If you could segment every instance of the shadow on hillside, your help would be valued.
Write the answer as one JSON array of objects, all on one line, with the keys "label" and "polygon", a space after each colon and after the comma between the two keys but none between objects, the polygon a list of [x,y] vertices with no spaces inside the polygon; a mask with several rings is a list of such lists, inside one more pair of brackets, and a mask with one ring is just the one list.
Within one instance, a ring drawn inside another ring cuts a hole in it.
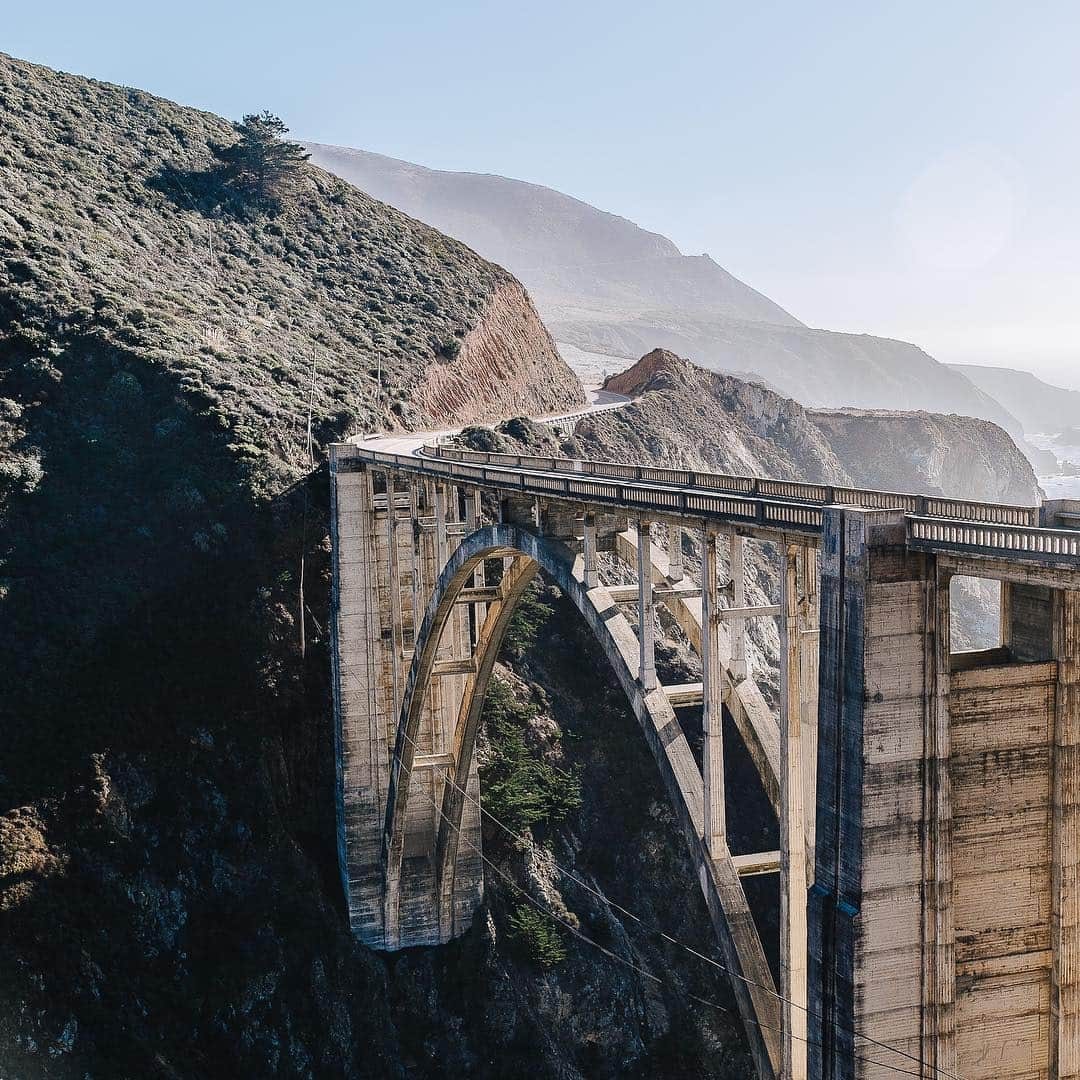
[{"label": "shadow on hillside", "polygon": [[229,188],[225,182],[225,173],[221,165],[199,170],[177,168],[166,162],[159,171],[144,182],[149,188],[165,196],[182,210],[193,210],[207,217],[222,217],[246,220],[259,216],[276,216],[281,207],[275,200],[254,201],[251,197],[245,197]]},{"label": "shadow on hillside", "polygon": [[[25,441],[40,453],[44,474],[35,491],[14,497],[5,525],[0,613],[0,725],[6,740],[0,763],[0,811],[58,794],[100,752],[161,758],[207,738],[259,757],[268,743],[291,742],[290,765],[311,812],[332,813],[330,770],[325,641],[326,615],[325,476],[316,473],[305,505],[303,484],[263,503],[254,498],[246,465],[227,449],[227,436],[186,404],[173,380],[145,364],[85,339],[64,342],[54,378],[20,389],[25,399],[38,399]],[[298,655],[296,575],[307,513],[309,650],[306,664]],[[323,765],[308,746],[318,743],[327,756]]]}]

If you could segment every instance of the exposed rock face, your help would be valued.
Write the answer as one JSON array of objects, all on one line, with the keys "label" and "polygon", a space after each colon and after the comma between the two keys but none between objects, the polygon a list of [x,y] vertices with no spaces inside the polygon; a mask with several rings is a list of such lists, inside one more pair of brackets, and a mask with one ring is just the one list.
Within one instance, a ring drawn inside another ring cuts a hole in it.
[{"label": "exposed rock face", "polygon": [[454,363],[430,365],[415,398],[426,414],[441,418],[443,422],[460,424],[523,412],[529,415],[542,415],[585,402],[580,382],[564,364],[551,362],[557,350],[520,284],[512,280],[497,286],[486,302],[477,325],[466,334],[460,352]]},{"label": "exposed rock face", "polygon": [[634,403],[619,411],[582,418],[575,428],[575,436],[585,445],[603,449],[602,456],[622,460],[650,459],[691,468],[827,482],[846,483],[849,476],[801,405],[763,386],[729,376],[706,371],[666,350],[657,349],[645,355],[632,368],[607,380],[604,388],[636,398]]},{"label": "exposed rock face", "polygon": [[921,412],[839,410],[835,411],[813,411],[809,414],[858,485],[1032,506],[1040,500],[1038,481],[1030,464],[1009,435],[996,425],[968,417]]}]

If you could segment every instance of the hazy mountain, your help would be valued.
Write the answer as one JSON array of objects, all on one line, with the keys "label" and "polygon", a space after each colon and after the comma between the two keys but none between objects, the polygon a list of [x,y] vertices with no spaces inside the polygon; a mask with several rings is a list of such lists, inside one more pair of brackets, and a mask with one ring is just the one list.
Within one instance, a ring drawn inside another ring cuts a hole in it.
[{"label": "hazy mountain", "polygon": [[1057,433],[1080,422],[1080,392],[1059,387],[1044,382],[1031,373],[1007,368],[969,365],[949,365],[953,370],[963,375],[988,394],[1006,403],[1028,433]]},{"label": "hazy mountain", "polygon": [[799,322],[777,305],[728,273],[707,256],[685,257],[669,239],[550,188],[492,175],[437,171],[366,151],[309,143],[313,161],[378,198],[459,239],[507,268],[517,267],[548,322],[605,312],[618,317],[667,305],[710,315],[798,326]]},{"label": "hazy mountain", "polygon": [[366,151],[309,143],[313,161],[380,199],[464,241],[486,257],[504,265],[524,281],[547,324],[569,360],[587,381],[598,381],[602,369],[617,370],[624,364],[606,357],[633,359],[661,345],[714,370],[750,372],[809,406],[948,410],[997,422],[1019,438],[1022,426],[1005,408],[958,371],[951,370],[914,345],[888,339],[812,329],[705,256],[686,256],[668,239],[550,188],[492,175],[433,170]]}]

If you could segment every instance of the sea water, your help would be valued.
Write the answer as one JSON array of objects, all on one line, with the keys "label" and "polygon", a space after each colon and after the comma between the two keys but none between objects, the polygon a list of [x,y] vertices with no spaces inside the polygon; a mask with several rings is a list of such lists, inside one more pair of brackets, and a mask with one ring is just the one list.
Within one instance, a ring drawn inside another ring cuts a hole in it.
[{"label": "sea water", "polygon": [[[1052,453],[1060,464],[1064,462],[1071,463],[1071,467],[1080,470],[1080,446],[1068,445],[1058,442],[1056,434],[1027,434],[1027,441],[1037,448]],[[1080,499],[1080,475],[1066,475],[1059,473],[1052,475],[1042,475],[1038,477],[1040,485],[1046,493],[1047,499]]]}]

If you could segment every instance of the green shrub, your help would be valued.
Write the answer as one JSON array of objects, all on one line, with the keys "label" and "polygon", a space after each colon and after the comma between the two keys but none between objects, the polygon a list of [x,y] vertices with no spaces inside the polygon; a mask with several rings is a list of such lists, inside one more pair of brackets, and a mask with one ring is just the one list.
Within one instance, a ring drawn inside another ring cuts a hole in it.
[{"label": "green shrub", "polygon": [[492,679],[486,694],[482,718],[490,742],[490,755],[482,774],[482,802],[489,813],[515,833],[523,833],[535,825],[552,826],[558,824],[581,805],[580,777],[577,770],[563,770],[543,760],[526,740],[527,724],[538,715],[536,706],[517,701],[507,684],[498,679]]},{"label": "green shrub", "polygon": [[558,924],[529,903],[523,903],[515,909],[508,919],[509,938],[519,955],[524,959],[544,969],[550,969],[565,960],[567,953]]}]

